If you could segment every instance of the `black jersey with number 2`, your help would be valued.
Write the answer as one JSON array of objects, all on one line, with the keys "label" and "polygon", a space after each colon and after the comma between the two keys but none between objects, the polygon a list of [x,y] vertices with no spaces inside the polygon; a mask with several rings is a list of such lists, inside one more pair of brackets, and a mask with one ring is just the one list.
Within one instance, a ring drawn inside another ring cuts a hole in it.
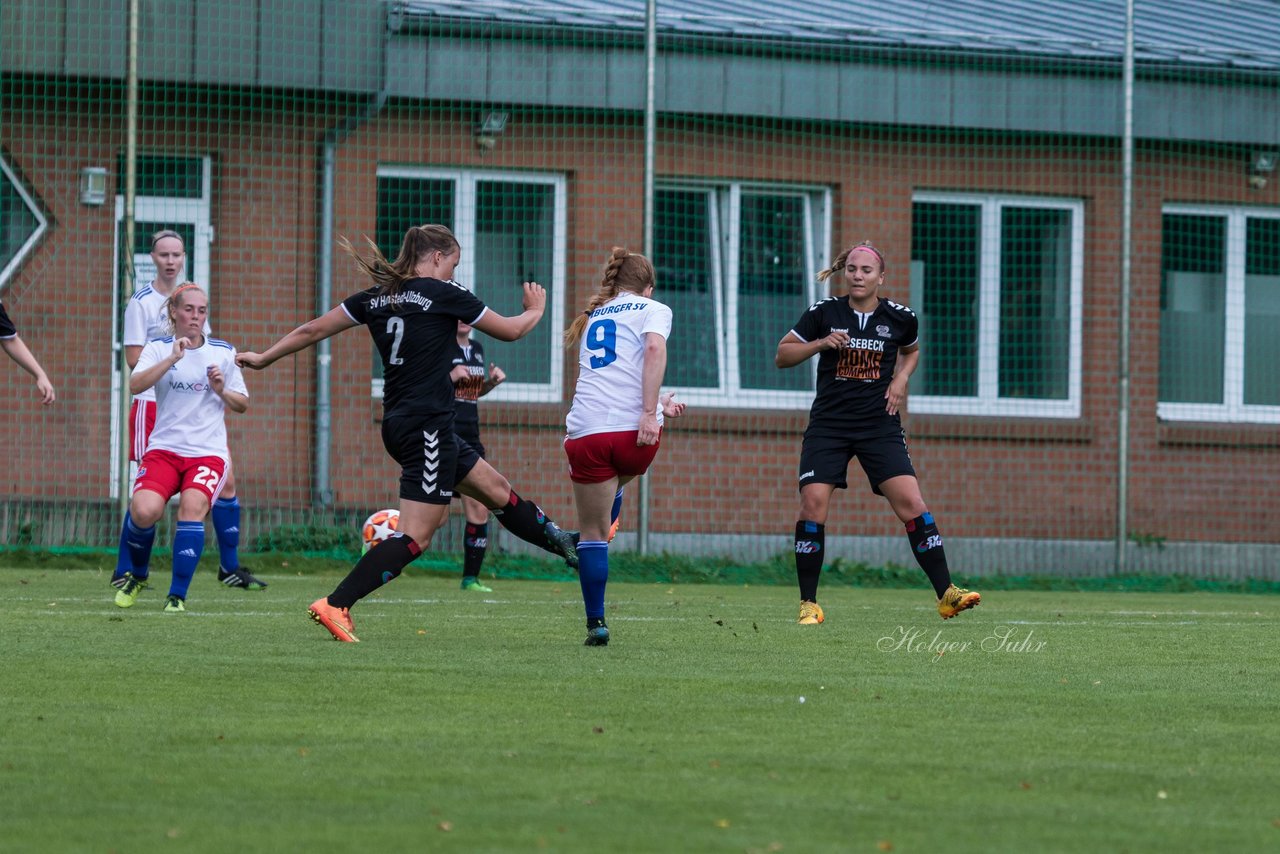
[{"label": "black jersey with number 2", "polygon": [[380,295],[375,287],[352,295],[341,303],[353,320],[367,326],[383,362],[384,372],[383,404],[385,416],[452,413],[454,405],[454,388],[449,376],[452,367],[451,358],[456,345],[458,320],[474,325],[487,310],[485,304],[461,285],[430,278],[408,280],[396,295]]},{"label": "black jersey with number 2", "polygon": [[829,297],[811,306],[791,331],[806,343],[820,340],[838,329],[849,335],[850,343],[844,348],[822,350],[819,355],[816,394],[810,415],[811,423],[821,421],[830,425],[887,418],[885,394],[893,376],[899,350],[918,343],[918,318],[909,308],[882,298],[871,313],[862,313],[853,309],[846,297]]}]

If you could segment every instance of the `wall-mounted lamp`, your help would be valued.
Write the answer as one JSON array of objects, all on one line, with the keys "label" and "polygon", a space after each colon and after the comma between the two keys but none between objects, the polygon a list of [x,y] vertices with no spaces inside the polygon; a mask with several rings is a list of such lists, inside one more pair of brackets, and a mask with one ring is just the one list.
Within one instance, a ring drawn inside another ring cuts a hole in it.
[{"label": "wall-mounted lamp", "polygon": [[80,174],[80,200],[84,205],[100,206],[105,203],[107,191],[107,169],[102,167],[83,167]]},{"label": "wall-mounted lamp", "polygon": [[1248,172],[1248,184],[1253,189],[1260,190],[1265,188],[1268,183],[1268,174],[1275,171],[1280,160],[1280,152],[1272,151],[1254,151],[1250,157],[1250,164]]},{"label": "wall-mounted lamp", "polygon": [[493,149],[496,144],[497,136],[504,132],[508,122],[509,113],[500,111],[490,111],[485,113],[475,127],[474,136],[477,148],[483,153]]}]

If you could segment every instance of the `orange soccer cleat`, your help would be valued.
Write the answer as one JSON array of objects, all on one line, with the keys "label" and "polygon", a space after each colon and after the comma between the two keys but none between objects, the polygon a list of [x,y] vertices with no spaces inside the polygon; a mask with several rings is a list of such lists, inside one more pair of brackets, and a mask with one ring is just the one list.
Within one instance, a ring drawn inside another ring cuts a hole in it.
[{"label": "orange soccer cleat", "polygon": [[309,613],[314,622],[318,623],[329,631],[336,640],[344,642],[360,642],[354,631],[354,624],[348,609],[335,607],[328,603],[327,597],[322,597],[311,604]]}]

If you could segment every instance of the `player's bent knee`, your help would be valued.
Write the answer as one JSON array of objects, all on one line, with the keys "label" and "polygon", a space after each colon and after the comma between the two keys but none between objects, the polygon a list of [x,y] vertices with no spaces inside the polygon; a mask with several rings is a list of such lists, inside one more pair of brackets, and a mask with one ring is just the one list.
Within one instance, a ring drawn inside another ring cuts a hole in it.
[{"label": "player's bent knee", "polygon": [[166,504],[166,500],[158,494],[147,490],[138,490],[131,501],[129,513],[134,525],[143,528],[152,527],[163,515]]}]

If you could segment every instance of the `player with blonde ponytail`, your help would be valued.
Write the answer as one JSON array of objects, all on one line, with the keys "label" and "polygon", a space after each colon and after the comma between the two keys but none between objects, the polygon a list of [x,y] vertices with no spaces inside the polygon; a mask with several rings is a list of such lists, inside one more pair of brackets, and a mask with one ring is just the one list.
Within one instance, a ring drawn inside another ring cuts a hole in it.
[{"label": "player with blonde ponytail", "polygon": [[138,395],[154,387],[156,395],[156,419],[139,466],[130,502],[126,543],[129,566],[115,600],[118,607],[132,607],[145,584],[157,524],[171,496],[179,495],[173,550],[172,579],[164,611],[172,613],[185,611],[185,600],[205,544],[204,519],[218,500],[231,471],[224,412],[245,413],[250,399],[231,344],[207,335],[209,299],[203,288],[189,281],[176,286],[165,299],[160,324],[169,336],[152,340],[143,347],[128,381],[131,394]]},{"label": "player with blonde ponytail", "polygon": [[652,298],[655,285],[654,268],[647,258],[616,246],[611,253],[599,287],[587,306],[564,333],[566,347],[579,347],[579,374],[572,405],[566,419],[567,433],[564,445],[569,462],[581,534],[577,549],[580,580],[587,620],[586,646],[605,646],[611,637],[604,618],[604,597],[608,574],[608,540],[612,522],[616,522],[624,484],[645,473],[657,454],[664,418],[681,416],[685,405],[674,403],[671,395],[659,395],[666,366],[666,342],[672,327],[672,309]]},{"label": "player with blonde ponytail", "polygon": [[826,617],[816,598],[825,554],[825,527],[834,490],[847,488],[847,468],[856,456],[874,493],[885,497],[903,525],[914,556],[936,591],[938,614],[946,620],[981,603],[980,594],[953,585],[939,530],[923,497],[908,451],[900,413],[907,401],[909,378],[920,362],[918,317],[908,307],[878,295],[886,276],[885,258],[878,248],[865,241],[842,252],[818,277],[823,282],[839,272],[847,288],[847,296],[831,296],[812,305],[779,342],[774,362],[778,368],[791,368],[818,357],[816,394],[802,444],[798,477],[800,504],[795,530],[795,559],[800,598],[799,625],[819,625]]}]

